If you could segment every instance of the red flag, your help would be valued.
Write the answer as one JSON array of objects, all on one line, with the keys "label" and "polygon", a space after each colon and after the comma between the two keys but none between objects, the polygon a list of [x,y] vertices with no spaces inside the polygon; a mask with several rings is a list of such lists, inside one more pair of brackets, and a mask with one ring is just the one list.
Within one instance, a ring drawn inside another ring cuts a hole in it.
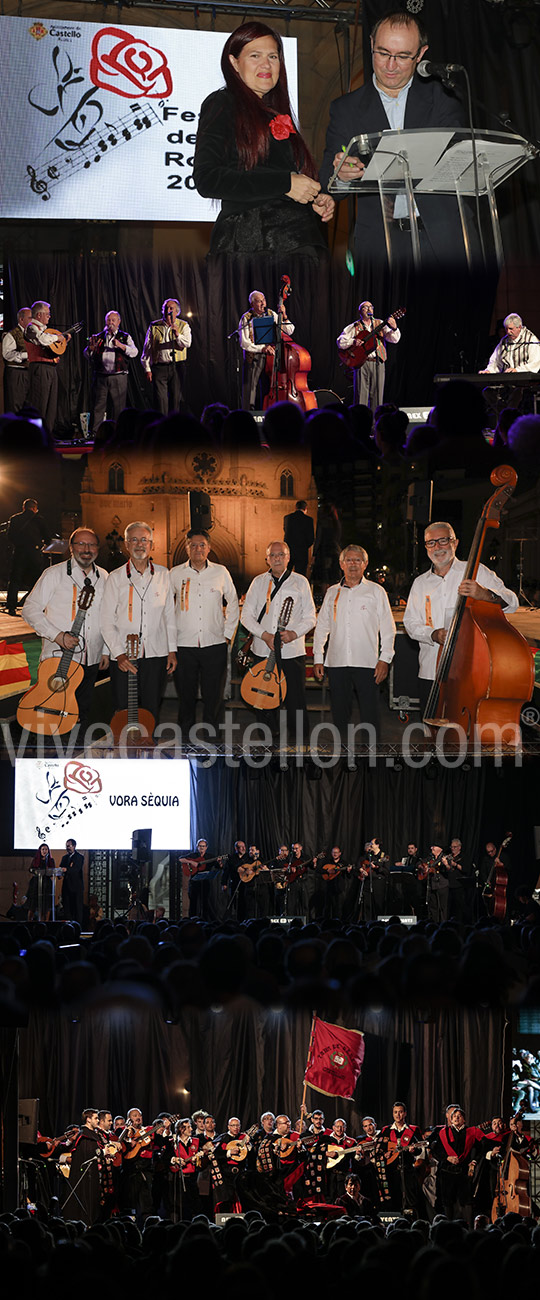
[{"label": "red flag", "polygon": [[304,1081],[316,1090],[330,1096],[352,1099],[355,1086],[361,1070],[365,1049],[364,1036],[361,1031],[348,1029],[316,1019],[312,1033],[311,1047]]}]

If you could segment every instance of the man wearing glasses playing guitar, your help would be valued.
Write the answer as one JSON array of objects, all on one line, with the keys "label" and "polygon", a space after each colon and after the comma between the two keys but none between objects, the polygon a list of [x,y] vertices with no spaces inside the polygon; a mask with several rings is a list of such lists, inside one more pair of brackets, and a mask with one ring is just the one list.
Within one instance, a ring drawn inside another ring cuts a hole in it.
[{"label": "man wearing glasses playing guitar", "polygon": [[[97,535],[91,528],[80,527],[73,532],[69,540],[70,558],[45,570],[26,599],[24,609],[26,622],[42,637],[41,664],[52,659],[70,660],[83,667],[83,676],[75,691],[75,711],[71,726],[76,722],[77,709],[81,727],[85,726],[88,718],[93,690],[99,670],[107,669],[109,663],[108,652],[100,629],[100,608],[108,572],[95,564],[100,544]],[[28,729],[39,730],[39,717],[36,725],[30,726],[31,719],[28,715],[19,719]],[[81,611],[85,610],[82,626],[77,630]],[[43,713],[43,718],[53,718],[52,712]],[[29,702],[30,691],[20,703]],[[50,701],[51,711],[54,702]]]}]

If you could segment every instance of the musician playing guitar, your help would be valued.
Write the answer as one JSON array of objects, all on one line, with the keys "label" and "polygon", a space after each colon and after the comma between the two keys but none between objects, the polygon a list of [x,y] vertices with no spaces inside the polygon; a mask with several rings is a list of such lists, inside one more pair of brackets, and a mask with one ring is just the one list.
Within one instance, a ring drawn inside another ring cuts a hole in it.
[{"label": "musician playing guitar", "polygon": [[[26,622],[42,637],[41,662],[63,656],[67,652],[74,662],[83,666],[85,674],[75,692],[81,730],[86,726],[98,671],[107,669],[109,662],[108,652],[101,630],[101,604],[108,576],[105,570],[95,564],[99,548],[99,539],[92,528],[80,527],[73,532],[69,540],[70,558],[45,570],[26,599],[24,609]],[[88,606],[79,636],[73,634],[70,630],[76,619],[80,596],[84,587],[91,587],[93,596]]]},{"label": "musician playing guitar", "polygon": [[[288,730],[297,741],[301,738],[297,735],[297,712],[301,713],[305,726],[306,714],[305,687],[305,636],[315,624],[316,612],[307,578],[289,570],[290,551],[283,541],[272,541],[266,549],[266,560],[269,572],[258,576],[252,582],[246,595],[241,618],[242,624],[253,637],[252,652],[258,660],[266,659],[270,651],[276,650],[275,637],[283,604],[290,597],[294,603],[285,629],[280,634],[280,657],[286,683],[286,696],[285,701]],[[277,708],[264,715],[276,735],[279,726],[279,717],[281,709]]]},{"label": "musician playing guitar", "polygon": [[374,317],[373,304],[367,300],[360,303],[358,308],[359,316],[358,320],[345,327],[337,341],[338,350],[343,351],[352,349],[359,339],[377,331],[377,340],[374,348],[368,352],[366,360],[353,370],[354,381],[354,402],[369,406],[373,411],[383,400],[386,354],[386,343],[399,343],[401,336],[395,316],[389,316],[386,322]]},{"label": "musician playing guitar", "polygon": [[402,1210],[409,1209],[419,1210],[419,1195],[420,1189],[414,1168],[414,1157],[412,1149],[416,1144],[422,1142],[422,1133],[418,1126],[408,1122],[406,1106],[398,1100],[392,1107],[392,1123],[382,1127],[381,1140],[387,1165],[387,1176],[390,1195],[390,1203],[393,1208]]},{"label": "musician playing guitar", "polygon": [[270,898],[272,885],[269,868],[261,859],[261,855],[257,845],[251,844],[249,848],[247,861],[238,866],[238,872],[240,879],[240,888],[238,904],[239,920],[268,915],[270,908]]}]

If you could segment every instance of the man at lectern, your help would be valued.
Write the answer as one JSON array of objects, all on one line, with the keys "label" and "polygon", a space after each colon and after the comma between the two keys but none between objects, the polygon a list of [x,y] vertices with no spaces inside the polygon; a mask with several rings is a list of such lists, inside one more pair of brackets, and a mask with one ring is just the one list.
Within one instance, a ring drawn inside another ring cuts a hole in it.
[{"label": "man at lectern", "polygon": [[[420,130],[437,127],[453,130],[466,125],[460,103],[441,83],[431,78],[423,81],[415,72],[428,47],[427,34],[419,19],[402,10],[382,16],[374,25],[371,35],[373,75],[360,89],[334,100],[331,105],[325,152],[320,173],[321,185],[326,188],[344,150],[353,136],[392,130]],[[422,259],[430,257],[443,264],[463,259],[463,240],[455,202],[447,195],[426,194],[418,198],[417,213]],[[358,198],[355,238],[356,252],[386,261],[386,248],[380,201],[378,194],[366,194]],[[398,194],[395,199],[387,198],[392,255],[396,261],[410,260],[411,254],[411,227],[405,194]],[[359,179],[365,169],[362,161],[352,157],[343,164],[341,178],[345,181]]]}]

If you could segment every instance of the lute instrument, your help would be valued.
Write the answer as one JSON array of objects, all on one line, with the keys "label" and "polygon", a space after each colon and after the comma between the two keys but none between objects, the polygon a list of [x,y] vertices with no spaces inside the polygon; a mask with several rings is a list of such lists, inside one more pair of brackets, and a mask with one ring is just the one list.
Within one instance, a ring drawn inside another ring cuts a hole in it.
[{"label": "lute instrument", "polygon": [[[276,652],[275,647],[270,653],[267,659],[259,661],[249,668],[241,682],[241,695],[245,702],[256,709],[265,711],[279,708],[285,699],[287,688],[285,675],[282,669],[278,671],[276,660]],[[293,596],[287,596],[284,600],[280,613],[275,635],[282,632],[286,627],[290,620],[294,603]]]},{"label": "lute instrument", "polygon": [[[61,656],[45,659],[39,664],[37,682],[21,698],[17,711],[17,719],[20,725],[28,731],[47,736],[62,734],[73,729],[80,716],[75,692],[83,680],[84,669],[81,663],[73,663],[74,648],[63,650]],[[86,578],[78,598],[76,615],[69,634],[79,639],[87,611],[93,602],[95,591],[90,579]]]},{"label": "lute instrument", "polygon": [[67,345],[68,337],[80,332],[84,326],[84,321],[80,321],[69,327],[66,331],[48,324],[46,327],[47,332],[56,335],[56,339],[47,345],[48,349],[59,357],[65,352]]}]

